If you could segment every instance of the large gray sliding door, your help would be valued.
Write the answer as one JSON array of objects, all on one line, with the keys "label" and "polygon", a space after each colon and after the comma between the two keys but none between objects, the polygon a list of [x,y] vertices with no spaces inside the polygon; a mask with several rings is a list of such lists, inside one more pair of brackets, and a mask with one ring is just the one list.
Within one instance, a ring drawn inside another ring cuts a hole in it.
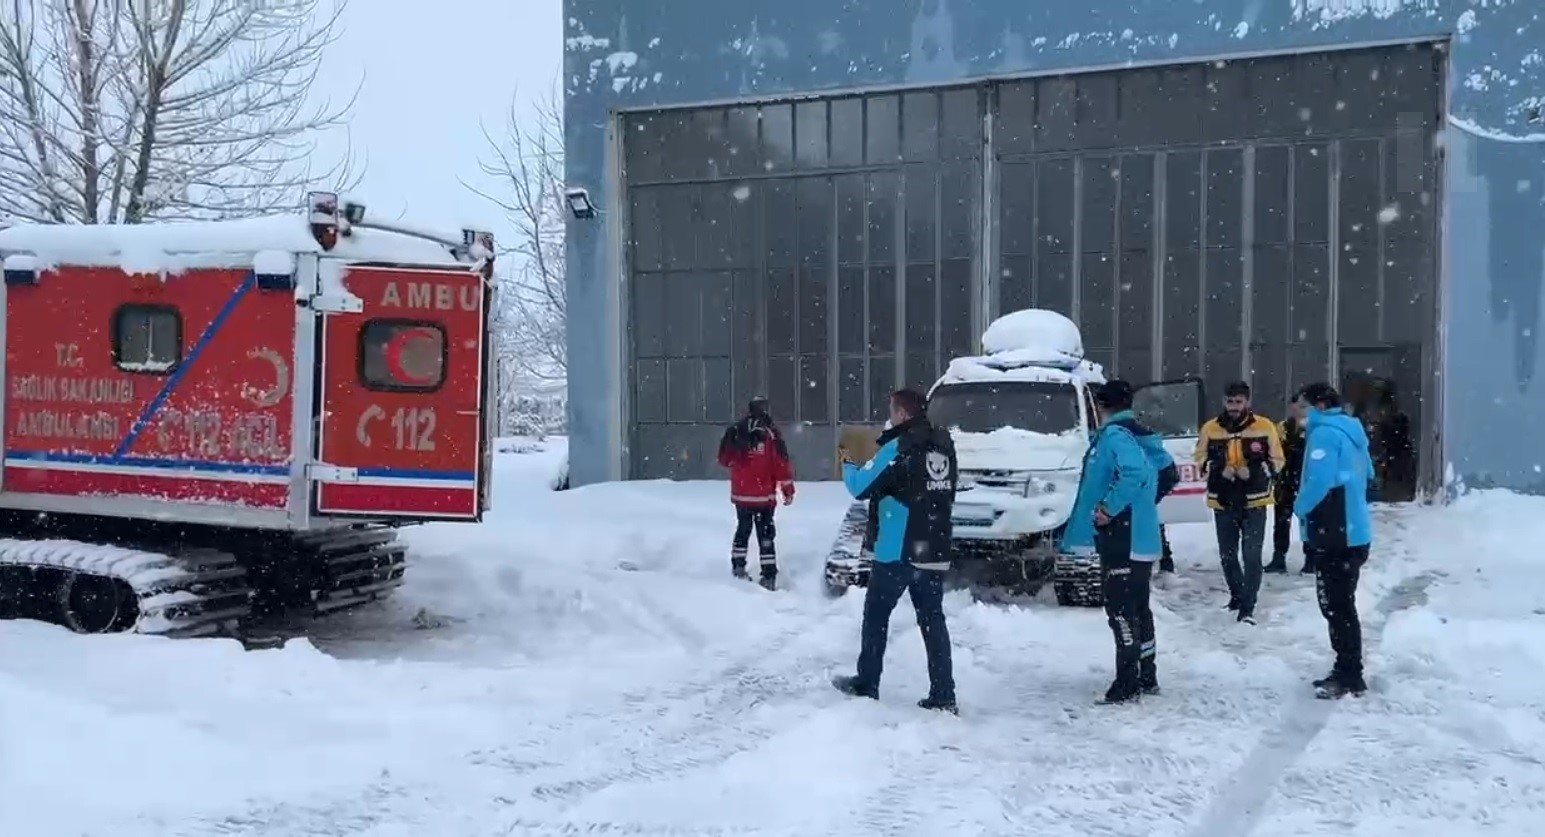
[{"label": "large gray sliding door", "polygon": [[723,426],[756,394],[766,395],[786,432],[799,474],[821,479],[832,474],[837,424],[882,421],[889,393],[902,385],[927,387],[950,357],[969,351],[979,328],[974,316],[983,90],[972,88],[632,115],[624,119],[629,223],[629,276],[632,413],[630,477],[702,478],[722,474],[712,460]]}]

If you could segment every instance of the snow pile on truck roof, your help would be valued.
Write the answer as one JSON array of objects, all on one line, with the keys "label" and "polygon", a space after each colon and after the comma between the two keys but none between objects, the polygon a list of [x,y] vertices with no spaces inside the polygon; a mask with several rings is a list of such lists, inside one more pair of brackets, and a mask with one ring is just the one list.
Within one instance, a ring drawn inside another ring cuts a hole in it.
[{"label": "snow pile on truck roof", "polygon": [[[169,274],[196,267],[252,267],[258,253],[324,253],[344,260],[426,265],[454,265],[459,263],[446,246],[410,235],[357,226],[330,251],[324,251],[311,232],[307,217],[299,213],[232,220],[200,222],[168,222],[127,225],[56,225],[22,224],[0,230],[0,255],[25,254],[36,256],[42,268],[64,265],[122,267],[136,272]],[[451,241],[460,241],[460,233],[440,236]]]},{"label": "snow pile on truck roof", "polygon": [[1029,355],[1040,354],[1050,358],[1063,358],[1076,361],[1084,358],[1084,348],[1080,330],[1068,317],[1053,311],[1042,309],[1024,309],[1001,316],[988,325],[982,336],[983,349],[989,356],[1010,352],[1020,352]]},{"label": "snow pile on truck roof", "polygon": [[1007,314],[993,321],[983,333],[982,343],[987,355],[953,359],[940,383],[957,383],[971,381],[1037,381],[1062,383],[1080,380],[1090,383],[1104,382],[1105,376],[1101,366],[1086,359],[1080,331],[1070,319],[1057,312],[1041,309],[1026,309]]}]

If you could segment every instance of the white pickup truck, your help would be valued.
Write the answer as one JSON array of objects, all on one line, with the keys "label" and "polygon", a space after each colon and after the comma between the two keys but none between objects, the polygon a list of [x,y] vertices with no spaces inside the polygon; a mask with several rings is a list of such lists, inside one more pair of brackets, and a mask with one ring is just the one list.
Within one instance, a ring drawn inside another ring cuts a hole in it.
[{"label": "white pickup truck", "polygon": [[[1067,318],[1054,312],[1032,309],[1005,315],[992,323],[982,337],[986,355],[955,359],[929,392],[928,413],[934,423],[951,429],[959,464],[959,486],[952,517],[956,570],[972,583],[1032,596],[1050,579],[1060,605],[1102,605],[1097,561],[1058,554],[1056,546],[1071,511],[1091,433],[1099,425],[1091,388],[1107,380],[1100,366],[1085,359],[1079,330]],[[1180,467],[1181,482],[1161,504],[1161,518],[1166,524],[1209,520],[1203,482],[1191,459],[1206,408],[1201,381],[1189,378],[1137,386],[1135,410],[1140,420],[1160,434]],[[834,594],[866,584],[871,556],[867,549],[868,503],[853,504],[825,565],[828,590]]]}]

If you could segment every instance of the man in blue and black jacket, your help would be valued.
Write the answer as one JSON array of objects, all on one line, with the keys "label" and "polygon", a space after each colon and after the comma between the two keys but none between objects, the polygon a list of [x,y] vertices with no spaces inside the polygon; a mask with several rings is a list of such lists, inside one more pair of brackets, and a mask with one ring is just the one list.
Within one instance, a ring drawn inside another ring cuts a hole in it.
[{"label": "man in blue and black jacket", "polygon": [[878,499],[878,527],[873,546],[874,555],[865,596],[861,633],[861,646],[856,675],[834,677],[833,686],[850,695],[877,699],[890,616],[903,593],[909,593],[923,638],[930,681],[930,694],[917,704],[922,708],[957,713],[950,644],[943,608],[944,579],[951,563],[952,541],[951,517],[959,470],[952,440],[946,428],[932,426],[925,412],[925,396],[913,390],[899,390],[890,399],[891,426],[879,438],[879,451],[861,467],[844,456],[843,481],[855,500]]},{"label": "man in blue and black jacket", "polygon": [[1162,440],[1137,422],[1132,412],[1133,390],[1125,381],[1113,380],[1098,388],[1095,397],[1103,421],[1086,455],[1074,506],[1064,533],[1061,548],[1071,554],[1098,554],[1101,563],[1106,614],[1115,640],[1116,675],[1102,703],[1123,703],[1158,691],[1154,631],[1150,600],[1152,570],[1162,553],[1157,494],[1159,478],[1155,460],[1171,459],[1167,453],[1156,457],[1155,449],[1162,451]]},{"label": "man in blue and black jacket", "polygon": [[1368,495],[1374,472],[1367,435],[1361,423],[1344,411],[1339,393],[1327,382],[1306,386],[1300,397],[1307,410],[1305,449],[1301,479],[1293,511],[1299,519],[1306,556],[1313,561],[1319,603],[1336,659],[1331,673],[1313,683],[1319,697],[1329,699],[1351,694],[1358,697],[1366,691],[1363,668],[1361,628],[1356,606],[1356,588],[1370,551],[1372,523]]}]

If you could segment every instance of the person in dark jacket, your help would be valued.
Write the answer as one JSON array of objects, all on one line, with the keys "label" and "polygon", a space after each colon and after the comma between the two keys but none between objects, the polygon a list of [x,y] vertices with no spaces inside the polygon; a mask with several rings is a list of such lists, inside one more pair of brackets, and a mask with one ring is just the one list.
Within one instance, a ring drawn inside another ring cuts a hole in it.
[{"label": "person in dark jacket", "polygon": [[1370,551],[1372,527],[1368,496],[1375,471],[1363,425],[1344,411],[1339,393],[1327,382],[1308,386],[1301,397],[1308,409],[1306,421],[1306,454],[1294,512],[1301,522],[1303,543],[1315,562],[1317,595],[1336,660],[1330,674],[1313,682],[1318,697],[1331,700],[1349,694],[1360,697],[1366,690],[1363,667],[1361,627],[1356,606],[1356,588]]},{"label": "person in dark jacket", "polygon": [[[1302,472],[1305,441],[1301,392],[1295,395],[1289,405],[1290,415],[1278,426],[1284,458],[1284,466],[1274,485],[1275,496],[1273,522],[1273,555],[1271,560],[1262,570],[1268,573],[1287,573],[1286,559],[1290,548],[1290,531],[1293,524],[1293,509]],[[1301,573],[1312,574],[1314,570],[1312,557],[1306,550]]]},{"label": "person in dark jacket", "polygon": [[1229,384],[1225,390],[1224,412],[1203,425],[1193,459],[1205,469],[1208,506],[1213,509],[1221,563],[1230,595],[1227,608],[1237,611],[1237,621],[1252,625],[1261,580],[1263,544],[1266,526],[1266,507],[1274,503],[1273,482],[1285,463],[1275,423],[1252,411],[1250,387],[1243,381]]},{"label": "person in dark jacket", "polygon": [[767,399],[758,397],[752,400],[744,417],[725,430],[718,451],[718,463],[731,471],[731,501],[737,513],[737,526],[732,540],[731,561],[733,574],[738,578],[749,579],[746,567],[750,536],[754,528],[758,539],[761,585],[768,590],[775,589],[777,572],[774,514],[780,492],[785,506],[792,503],[795,492],[791,462],[786,445],[769,412]]},{"label": "person in dark jacket", "polygon": [[843,480],[854,499],[878,498],[879,520],[873,547],[874,555],[864,601],[857,674],[833,677],[833,685],[847,695],[877,699],[890,617],[902,594],[909,592],[925,647],[930,683],[929,695],[918,702],[921,708],[957,713],[950,643],[943,606],[944,578],[951,564],[952,541],[951,515],[958,482],[958,466],[953,442],[947,429],[932,425],[925,412],[925,396],[913,390],[898,390],[890,398],[891,426],[879,437],[880,448],[873,458],[860,467],[844,455]]}]

